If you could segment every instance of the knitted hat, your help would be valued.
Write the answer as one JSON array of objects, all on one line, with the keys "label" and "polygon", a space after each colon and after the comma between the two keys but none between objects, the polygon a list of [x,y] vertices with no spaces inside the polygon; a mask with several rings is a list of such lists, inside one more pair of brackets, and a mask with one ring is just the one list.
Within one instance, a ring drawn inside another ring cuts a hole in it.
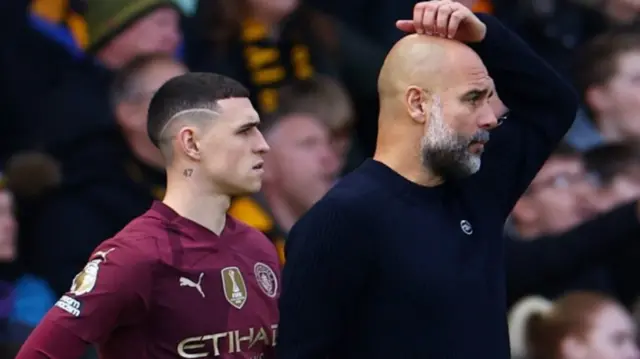
[{"label": "knitted hat", "polygon": [[175,2],[171,0],[86,0],[86,11],[84,15],[87,26],[88,37],[87,52],[94,52],[132,24],[137,20],[158,8],[167,6],[174,7],[177,11],[181,11]]}]

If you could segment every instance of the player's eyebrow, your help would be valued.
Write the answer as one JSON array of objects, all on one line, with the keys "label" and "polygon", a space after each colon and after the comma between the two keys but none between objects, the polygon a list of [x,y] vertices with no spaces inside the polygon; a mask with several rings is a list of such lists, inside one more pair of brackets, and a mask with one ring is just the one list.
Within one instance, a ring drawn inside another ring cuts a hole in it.
[{"label": "player's eyebrow", "polygon": [[258,127],[260,125],[260,121],[258,119],[251,117],[248,122],[245,123],[240,126],[238,130],[241,131],[247,130],[254,127]]}]

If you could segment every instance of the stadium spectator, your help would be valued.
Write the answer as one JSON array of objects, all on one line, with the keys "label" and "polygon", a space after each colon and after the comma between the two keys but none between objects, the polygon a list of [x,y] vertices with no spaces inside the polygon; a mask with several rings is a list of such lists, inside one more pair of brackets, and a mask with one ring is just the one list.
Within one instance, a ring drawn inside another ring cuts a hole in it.
[{"label": "stadium spectator", "polygon": [[640,59],[640,32],[630,27],[624,27],[603,34],[593,39],[575,56],[576,60],[574,68],[576,85],[582,95],[590,115],[605,142],[640,138],[640,82],[638,75],[640,69],[638,59]]},{"label": "stadium spectator", "polygon": [[[353,0],[349,1],[333,0],[306,0],[306,3],[335,17],[348,24],[355,30],[381,46],[388,51],[404,34],[392,26],[398,18],[402,18],[411,12],[417,0]],[[494,0],[462,0],[457,2],[459,2],[470,8],[475,12],[480,12],[491,13],[493,10],[493,4]]]},{"label": "stadium spectator", "polygon": [[591,177],[595,188],[593,195],[589,199],[594,207],[600,212],[606,211],[621,203],[640,198],[640,148],[634,142],[618,142],[601,145],[588,151],[584,155],[585,169]]},{"label": "stadium spectator", "polygon": [[[523,296],[535,293],[554,298],[569,290],[596,290],[616,295],[618,289],[608,265],[613,257],[632,247],[634,238],[639,232],[636,204],[629,204],[616,209],[605,216],[594,218],[596,211],[588,197],[593,195],[593,187],[585,173],[580,154],[563,143],[552,155],[538,173],[528,189],[515,205],[511,215],[511,224],[514,230],[509,234],[507,263],[508,301],[512,303]],[[543,241],[529,247],[517,241]],[[616,227],[610,228],[614,222]]]},{"label": "stadium spectator", "polygon": [[[15,216],[16,208],[15,190],[19,196],[31,196],[39,194],[47,187],[55,184],[58,179],[55,170],[55,164],[50,162],[50,158],[34,153],[16,155],[10,161],[7,168],[7,172],[0,172],[0,357],[7,358],[13,358],[22,343],[55,301],[55,297],[45,280],[29,272],[24,263],[18,242],[18,224]],[[28,178],[36,175],[37,179]]]},{"label": "stadium spectator", "polygon": [[55,86],[65,79],[65,74],[71,69],[75,68],[75,60],[68,51],[31,26],[28,14],[30,0],[14,0],[10,1],[2,1],[0,5],[0,70],[0,106],[3,110],[3,116],[0,122],[0,162],[4,163],[14,152],[32,148],[33,143],[28,119],[34,117],[34,99],[39,99],[49,94]]},{"label": "stadium spectator", "polygon": [[[139,55],[155,52],[174,54],[181,38],[178,9],[171,0],[154,0],[110,1],[88,0],[85,15],[88,33],[87,55],[73,70],[66,74],[64,82],[55,87],[44,99],[34,98],[31,106],[37,110],[29,124],[38,147],[46,149],[61,163],[64,170],[63,180],[59,189],[43,199],[23,218],[25,235],[32,245],[30,258],[35,270],[45,278],[58,295],[67,291],[71,279],[82,267],[91,251],[99,242],[112,235],[132,219],[145,211],[153,198],[146,183],[164,177],[138,170],[144,166],[133,166],[128,171],[122,168],[134,162],[118,126],[110,100],[110,90],[116,71]],[[51,233],[64,233],[58,241],[50,241]]]},{"label": "stadium spectator", "polygon": [[587,358],[610,359],[639,359],[640,355],[635,340],[637,330],[629,313],[612,298],[593,292],[572,292],[552,302],[539,297],[529,297],[516,304],[509,314],[509,333],[511,344],[512,358],[541,359],[570,359]]},{"label": "stadium spectator", "polygon": [[330,189],[337,177],[339,162],[331,147],[330,133],[327,124],[313,114],[292,112],[275,116],[264,121],[263,133],[271,149],[265,156],[263,186],[260,193],[249,197],[241,197],[234,200],[229,211],[232,216],[264,232],[276,245],[282,262],[284,263],[284,241],[293,224]]},{"label": "stadium spectator", "polygon": [[585,174],[580,154],[566,145],[560,145],[538,173],[527,191],[516,204],[512,212],[511,220],[517,234],[521,239],[530,239],[542,235],[558,233],[573,227],[592,215],[592,211],[584,200],[584,196],[589,187],[585,180]]},{"label": "stadium spectator", "polygon": [[[162,164],[157,152],[152,148],[146,133],[146,112],[151,97],[160,86],[168,80],[185,72],[185,67],[164,54],[151,54],[136,58],[120,70],[111,88],[112,110],[117,116],[114,122],[119,124],[122,132],[115,131],[109,138],[106,134],[101,134],[105,147],[110,150],[108,157],[96,152],[82,164],[86,171],[72,171],[65,168],[64,177],[61,187],[42,201],[39,206],[31,210],[26,221],[25,234],[33,244],[31,250],[33,264],[48,281],[58,296],[68,290],[70,281],[85,263],[88,256],[97,244],[113,235],[131,220],[145,211],[153,200],[163,197],[165,184],[164,173],[158,169]],[[51,233],[61,234],[57,241],[51,241]]]},{"label": "stadium spectator", "polygon": [[158,169],[164,169],[164,162],[161,152],[150,140],[147,130],[147,112],[152,96],[167,80],[185,73],[189,70],[185,66],[168,55],[160,53],[138,56],[121,70],[112,85],[111,98],[115,111],[116,118],[129,147],[135,156],[146,165]]},{"label": "stadium spectator", "polygon": [[529,44],[559,72],[567,77],[571,76],[571,65],[576,49],[589,40],[613,27],[631,23],[638,17],[639,9],[635,1],[621,0],[552,0],[546,1],[526,0],[520,1],[498,0],[492,0],[493,13],[502,19],[521,35],[525,41]]},{"label": "stadium spectator", "polygon": [[[610,294],[629,307],[640,293],[640,287],[635,277],[639,270],[637,259],[640,254],[640,244],[637,240],[640,230],[637,181],[633,176],[638,155],[635,147],[628,144],[603,146],[587,152],[585,165],[589,174],[586,181],[579,155],[563,147],[549,161],[540,172],[535,183],[553,182],[542,190],[535,187],[520,199],[513,213],[513,221],[523,234],[520,238],[517,233],[508,239],[508,301],[512,303],[523,296],[536,293],[553,298],[571,289],[596,290]],[[519,239],[533,240],[526,246]],[[564,162],[565,169],[560,172],[562,163],[561,158]]]},{"label": "stadium spectator", "polygon": [[85,166],[88,162],[96,160],[96,156],[103,156],[114,147],[111,136],[118,131],[109,102],[109,88],[116,71],[137,56],[150,53],[159,52],[174,54],[180,42],[179,14],[174,3],[169,0],[158,0],[108,1],[88,0],[85,16],[88,31],[87,58],[82,59],[77,68],[66,75],[64,82],[57,86],[50,96],[37,101],[36,105],[39,110],[31,125],[38,143],[56,156],[66,167],[76,170],[78,166]]},{"label": "stadium spectator", "polygon": [[317,75],[313,79],[292,82],[280,88],[281,111],[286,113],[297,112],[314,114],[326,124],[331,132],[331,139],[332,147],[336,156],[340,161],[339,168],[344,172],[349,172],[362,162],[363,158],[354,133],[355,123],[355,114],[352,101],[346,90],[341,84],[330,77],[322,75]]},{"label": "stadium spectator", "polygon": [[[384,50],[352,30],[348,26],[313,9],[304,2],[296,0],[283,2],[266,0],[218,0],[199,2],[199,7],[193,20],[188,23],[186,34],[186,63],[191,70],[220,73],[238,80],[250,89],[254,104],[260,113],[267,114],[277,111],[280,103],[278,89],[289,81],[310,79],[317,73],[334,77],[344,84],[355,103],[358,117],[373,120],[377,115],[377,109],[371,104],[377,102],[376,79],[384,59]],[[357,128],[358,134],[363,140],[363,146],[369,144],[372,150],[375,139],[375,126],[370,125],[375,121],[363,121],[363,125]]]},{"label": "stadium spectator", "polygon": [[[602,213],[610,211],[615,207],[633,200],[640,198],[640,149],[636,143],[631,142],[605,144],[592,149],[584,154],[585,168],[593,179],[594,189],[593,194],[589,196],[593,206],[597,211]],[[640,272],[640,242],[616,254],[615,260],[611,260],[608,266],[616,291],[616,297],[622,303],[628,306],[633,305],[640,296],[640,285],[637,277]],[[611,238],[612,234],[617,232],[617,228],[611,228],[607,237]],[[621,224],[625,220],[621,219],[617,224]]]}]

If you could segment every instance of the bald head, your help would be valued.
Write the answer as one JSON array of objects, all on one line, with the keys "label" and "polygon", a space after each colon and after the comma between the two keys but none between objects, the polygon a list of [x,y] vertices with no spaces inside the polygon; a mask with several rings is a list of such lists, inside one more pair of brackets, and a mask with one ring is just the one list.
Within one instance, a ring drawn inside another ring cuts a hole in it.
[{"label": "bald head", "polygon": [[[404,172],[418,171],[414,178],[422,177],[424,168],[439,181],[446,178],[469,176],[479,170],[484,143],[489,139],[489,131],[496,126],[497,120],[489,102],[494,92],[494,85],[481,59],[470,47],[458,41],[425,35],[414,34],[402,38],[390,51],[381,70],[378,82],[380,105],[379,126],[376,156],[387,163],[396,162],[396,168],[404,168]],[[432,183],[423,179],[420,183]],[[404,161],[409,163],[397,164]]]},{"label": "bald head", "polygon": [[394,98],[404,93],[409,86],[416,86],[431,92],[436,92],[447,87],[453,78],[470,66],[484,69],[481,59],[473,50],[463,43],[453,40],[432,36],[413,34],[404,37],[396,43],[387,56],[380,73],[378,81],[378,91],[382,101],[390,97]]}]

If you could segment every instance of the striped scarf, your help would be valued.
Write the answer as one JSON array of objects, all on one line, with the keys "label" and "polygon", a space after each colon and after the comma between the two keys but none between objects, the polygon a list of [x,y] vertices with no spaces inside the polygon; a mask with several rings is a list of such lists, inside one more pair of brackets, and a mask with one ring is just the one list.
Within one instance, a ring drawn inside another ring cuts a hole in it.
[{"label": "striped scarf", "polygon": [[314,73],[314,68],[311,62],[311,55],[308,46],[299,42],[294,42],[288,51],[288,56],[282,56],[282,50],[279,45],[269,39],[269,31],[263,24],[250,20],[243,22],[242,32],[243,54],[246,68],[249,73],[249,80],[255,89],[256,103],[260,113],[271,113],[277,110],[279,106],[279,99],[278,90],[281,85],[292,78],[303,80],[311,78]]}]

